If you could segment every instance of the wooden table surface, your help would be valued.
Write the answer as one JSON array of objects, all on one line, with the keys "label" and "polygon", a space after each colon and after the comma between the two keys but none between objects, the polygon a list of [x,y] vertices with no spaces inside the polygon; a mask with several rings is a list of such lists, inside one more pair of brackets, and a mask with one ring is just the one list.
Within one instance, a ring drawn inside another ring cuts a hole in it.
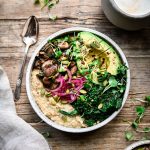
[{"label": "wooden table surface", "polygon": [[[35,6],[31,0],[8,0],[6,1],[0,0],[0,63],[7,72],[11,85],[12,89],[14,89],[16,81],[20,63],[22,59],[23,55],[24,44],[23,44],[20,36],[25,20],[31,15],[37,16],[40,24],[40,29],[39,40],[37,44],[31,48],[28,57],[28,62],[32,53],[39,44],[43,40],[49,35],[55,32],[68,27],[79,26],[91,28],[101,32],[107,35],[115,41],[120,46],[127,57],[131,71],[131,85],[129,98],[136,97],[141,98],[149,94],[150,96],[150,27],[147,28],[140,31],[130,32],[119,29],[110,23],[104,15],[102,9],[100,0],[60,0],[59,4],[50,11],[59,17],[55,22],[49,21],[46,11],[41,11],[39,6]],[[121,113],[112,121],[104,127],[93,132],[82,134],[71,134],[62,132],[55,129],[42,122],[33,110],[27,98],[25,86],[25,79],[24,77],[21,95],[21,100],[16,103],[16,107],[18,115],[40,132],[50,132],[51,137],[47,139],[49,143],[53,148],[55,150],[122,150],[132,142],[127,142],[124,138],[124,132],[128,125],[127,123],[123,122],[123,119],[127,119],[131,122],[135,117],[135,105],[139,104],[138,102],[134,103],[128,99]],[[150,126],[150,110],[146,112],[144,120],[142,122],[142,126]],[[137,139],[141,136],[137,135]]]}]

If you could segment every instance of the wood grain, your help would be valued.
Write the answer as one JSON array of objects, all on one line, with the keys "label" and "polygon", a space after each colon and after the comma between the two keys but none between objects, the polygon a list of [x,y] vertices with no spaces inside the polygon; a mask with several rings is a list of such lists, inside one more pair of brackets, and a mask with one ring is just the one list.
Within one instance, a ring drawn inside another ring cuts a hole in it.
[{"label": "wood grain", "polygon": [[[43,40],[49,35],[57,31],[68,27],[79,26],[95,29],[107,35],[115,41],[120,46],[127,57],[131,72],[131,85],[129,98],[137,97],[141,98],[150,93],[150,31],[150,27],[139,31],[131,32],[121,30],[117,28],[108,21],[104,15],[101,6],[101,1],[99,0],[78,0],[60,0],[60,3],[56,7],[52,9],[51,13],[58,15],[58,19],[54,22],[48,20],[47,9],[41,11],[39,6],[34,6],[31,0],[24,0],[20,1],[14,0],[10,0],[4,1],[0,0],[0,65],[2,65],[8,74],[12,89],[14,89],[21,60],[23,56],[24,43],[23,45],[20,35],[25,20],[31,15],[37,15],[40,25],[40,34],[38,43],[30,49],[28,57],[28,62],[32,54],[32,53],[40,43]],[[93,132],[85,134],[70,134],[59,131],[45,124],[36,114],[30,105],[26,94],[25,85],[25,72],[22,87],[21,100],[16,103],[17,114],[41,133],[47,131],[51,133],[51,138],[48,138],[49,145],[52,145],[54,150],[73,150],[77,149],[82,150],[122,150],[130,143],[125,141],[124,136],[124,132],[128,125],[128,124],[122,121],[124,119],[131,121],[135,118],[135,105],[141,104],[137,102],[134,103],[128,99],[121,113],[112,121],[104,127]],[[148,110],[145,115],[142,125],[143,127],[150,126],[150,110]],[[137,137],[141,137],[138,134]]]}]

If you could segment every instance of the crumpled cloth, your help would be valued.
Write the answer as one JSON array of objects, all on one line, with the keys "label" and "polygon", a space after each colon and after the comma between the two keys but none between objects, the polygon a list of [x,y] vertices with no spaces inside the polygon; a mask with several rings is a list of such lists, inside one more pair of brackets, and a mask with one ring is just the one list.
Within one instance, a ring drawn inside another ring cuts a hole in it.
[{"label": "crumpled cloth", "polygon": [[14,104],[12,91],[6,74],[0,65],[0,150],[51,150],[43,136],[39,133],[27,123],[19,117],[17,116],[15,108],[15,104]]}]

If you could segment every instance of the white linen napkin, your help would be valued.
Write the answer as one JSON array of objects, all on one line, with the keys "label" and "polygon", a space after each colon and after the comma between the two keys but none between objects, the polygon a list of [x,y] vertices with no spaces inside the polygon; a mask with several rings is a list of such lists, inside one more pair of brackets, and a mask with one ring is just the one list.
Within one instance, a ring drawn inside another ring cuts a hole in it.
[{"label": "white linen napkin", "polygon": [[14,104],[12,91],[6,74],[0,65],[0,150],[51,150],[43,136],[40,134],[28,124],[23,120],[19,117],[17,116],[15,108],[15,104]]}]

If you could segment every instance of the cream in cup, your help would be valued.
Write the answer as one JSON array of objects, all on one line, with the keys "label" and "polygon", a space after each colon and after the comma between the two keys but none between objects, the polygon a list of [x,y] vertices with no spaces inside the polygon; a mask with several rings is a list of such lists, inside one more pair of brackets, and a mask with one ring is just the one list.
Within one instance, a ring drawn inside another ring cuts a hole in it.
[{"label": "cream in cup", "polygon": [[102,0],[102,7],[104,12],[106,16],[110,21],[111,22],[115,25],[121,28],[128,30],[137,30],[145,27],[149,25],[150,25],[150,0]]}]

